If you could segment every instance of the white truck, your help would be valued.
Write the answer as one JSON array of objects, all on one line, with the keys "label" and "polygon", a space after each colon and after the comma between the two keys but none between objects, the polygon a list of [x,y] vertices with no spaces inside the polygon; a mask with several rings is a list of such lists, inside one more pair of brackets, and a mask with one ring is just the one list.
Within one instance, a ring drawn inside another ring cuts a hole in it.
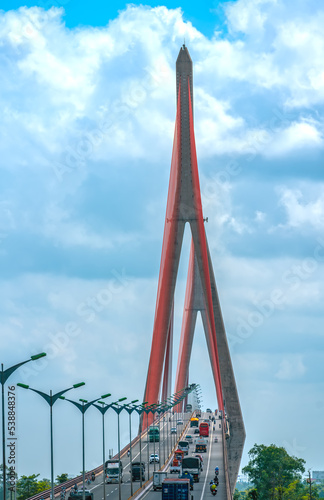
[{"label": "white truck", "polygon": [[119,478],[121,483],[123,482],[123,469],[122,462],[115,459],[111,459],[106,461],[105,465],[106,481],[107,484],[112,483],[119,483]]},{"label": "white truck", "polygon": [[162,489],[162,484],[163,480],[167,478],[167,472],[161,471],[155,471],[153,474],[153,490],[155,491],[158,489]]}]

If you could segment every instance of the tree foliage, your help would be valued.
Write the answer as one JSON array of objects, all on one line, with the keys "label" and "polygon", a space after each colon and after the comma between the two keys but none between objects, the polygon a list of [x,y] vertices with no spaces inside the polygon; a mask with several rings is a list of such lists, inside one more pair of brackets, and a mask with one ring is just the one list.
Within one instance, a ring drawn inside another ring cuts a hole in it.
[{"label": "tree foliage", "polygon": [[17,488],[17,500],[24,500],[31,496],[35,495],[39,492],[38,487],[38,483],[37,478],[40,474],[32,474],[34,475],[26,476],[24,475],[20,477],[18,481],[16,486]]},{"label": "tree foliage", "polygon": [[233,497],[233,500],[247,500],[247,495],[246,491],[240,491],[236,489],[235,490]]},{"label": "tree foliage", "polygon": [[[309,486],[305,484],[302,484],[301,480],[297,480],[293,482],[288,486],[289,487],[283,489],[283,497],[282,495],[283,500],[309,500]],[[316,488],[312,488],[312,497],[314,500],[318,498],[317,492]]]},{"label": "tree foliage", "polygon": [[61,484],[67,481],[68,479],[68,473],[63,473],[61,474],[56,477],[56,483]]},{"label": "tree foliage", "polygon": [[284,497],[285,490],[295,481],[300,481],[301,475],[305,470],[305,460],[289,456],[284,448],[273,445],[268,446],[255,444],[253,448],[249,451],[249,455],[250,459],[248,465],[242,469],[243,474],[247,474],[257,493],[257,500],[283,500],[289,497]]},{"label": "tree foliage", "polygon": [[47,490],[51,488],[51,483],[49,479],[45,478],[41,479],[43,480],[38,481],[37,486],[37,492],[39,493],[43,491]]}]

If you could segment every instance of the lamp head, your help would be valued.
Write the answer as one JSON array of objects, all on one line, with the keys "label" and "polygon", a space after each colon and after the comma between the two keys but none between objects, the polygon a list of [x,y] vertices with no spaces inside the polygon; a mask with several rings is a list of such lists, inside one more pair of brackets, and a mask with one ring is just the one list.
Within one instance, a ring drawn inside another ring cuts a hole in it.
[{"label": "lamp head", "polygon": [[17,386],[21,387],[25,389],[29,389],[29,385],[24,384],[20,383],[17,383]]},{"label": "lamp head", "polygon": [[36,360],[41,358],[47,355],[46,354],[46,353],[43,352],[35,355],[33,355],[31,356],[31,360]]}]

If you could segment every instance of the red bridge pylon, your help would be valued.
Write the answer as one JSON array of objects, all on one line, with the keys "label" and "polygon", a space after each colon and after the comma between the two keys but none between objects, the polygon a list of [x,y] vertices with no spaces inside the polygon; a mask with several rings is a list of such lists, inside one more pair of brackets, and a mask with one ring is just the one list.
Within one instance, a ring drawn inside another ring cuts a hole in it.
[{"label": "red bridge pylon", "polygon": [[[245,437],[244,426],[217,291],[216,284],[205,231],[200,188],[194,131],[193,108],[192,62],[187,49],[184,44],[180,50],[176,65],[177,89],[177,108],[166,213],[152,343],[144,399],[150,405],[171,396],[171,359],[173,327],[173,314],[174,296],[184,231],[186,222],[190,224],[192,240],[185,302],[175,386],[175,393],[188,385],[190,357],[197,313],[201,312],[216,391],[218,408],[224,412],[224,404],[232,432],[228,445],[228,454],[230,462],[230,480],[234,487],[238,473]],[[160,398],[162,378],[163,382],[162,393]]]}]

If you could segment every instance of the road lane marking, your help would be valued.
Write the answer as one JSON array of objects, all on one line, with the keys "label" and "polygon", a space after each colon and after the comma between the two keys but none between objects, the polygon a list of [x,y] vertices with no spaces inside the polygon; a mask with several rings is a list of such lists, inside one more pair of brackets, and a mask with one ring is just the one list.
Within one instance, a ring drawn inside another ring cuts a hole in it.
[{"label": "road lane marking", "polygon": [[204,499],[203,498],[205,489],[208,476],[209,467],[210,463],[211,452],[212,446],[212,437],[213,433],[211,431],[210,440],[210,444],[209,448],[208,461],[207,466],[205,479],[201,495],[200,500]]}]

